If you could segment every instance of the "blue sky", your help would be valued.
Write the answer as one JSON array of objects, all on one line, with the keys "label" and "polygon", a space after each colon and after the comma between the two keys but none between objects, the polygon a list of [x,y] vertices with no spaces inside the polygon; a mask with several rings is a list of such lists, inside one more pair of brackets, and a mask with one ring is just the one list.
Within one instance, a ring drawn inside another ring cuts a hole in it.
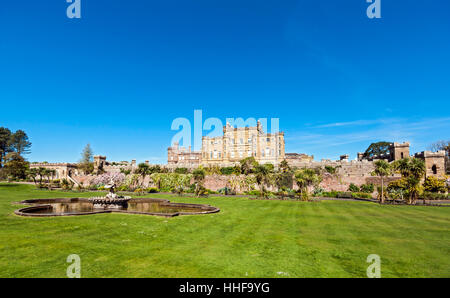
[{"label": "blue sky", "polygon": [[341,1],[331,0],[288,1],[210,0],[132,0],[128,1],[82,0],[81,19],[67,19],[65,1],[3,1],[0,8],[0,124],[13,130],[24,129],[29,135],[33,145],[29,161],[76,162],[85,143],[90,143],[96,154],[107,155],[109,160],[149,160],[154,163],[166,161],[166,151],[175,132],[170,129],[172,121],[179,116],[193,120],[194,109],[202,109],[204,118],[280,118],[280,128],[286,135],[286,151],[313,154],[316,159],[335,158],[347,153],[353,158],[373,141],[410,141],[413,152],[425,150],[434,141],[450,138],[450,2],[445,0],[382,0],[382,19],[369,19],[366,15],[366,0]]}]

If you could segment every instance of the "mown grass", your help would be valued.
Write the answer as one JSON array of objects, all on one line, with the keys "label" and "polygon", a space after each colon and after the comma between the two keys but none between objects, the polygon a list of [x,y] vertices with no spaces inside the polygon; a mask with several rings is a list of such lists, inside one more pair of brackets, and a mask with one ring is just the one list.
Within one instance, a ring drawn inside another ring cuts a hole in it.
[{"label": "mown grass", "polygon": [[29,198],[85,197],[93,194],[37,190],[32,185],[0,184],[0,277],[65,277],[68,264],[65,260],[69,254],[78,254],[81,258],[81,277],[366,277],[366,259],[369,254],[378,254],[381,258],[381,277],[450,277],[450,208],[440,207],[382,206],[373,203],[338,201],[304,202],[250,200],[246,198],[214,197],[200,199],[153,194],[148,196],[168,198],[172,201],[211,204],[222,209],[216,214],[167,218],[141,215],[121,214],[105,214],[69,217],[37,218],[18,217],[12,212],[22,206],[11,203]]}]

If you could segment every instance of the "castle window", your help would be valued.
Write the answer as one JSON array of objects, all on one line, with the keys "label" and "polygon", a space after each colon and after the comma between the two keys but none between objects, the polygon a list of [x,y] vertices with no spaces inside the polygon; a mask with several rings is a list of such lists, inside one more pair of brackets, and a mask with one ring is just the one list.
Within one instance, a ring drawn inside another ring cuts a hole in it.
[{"label": "castle window", "polygon": [[405,158],[404,157],[404,153],[402,151],[401,153],[401,159]]},{"label": "castle window", "polygon": [[437,173],[437,166],[435,165],[432,166],[432,171],[435,176]]},{"label": "castle window", "polygon": [[243,139],[241,137],[240,142],[240,144],[243,144]]},{"label": "castle window", "polygon": [[266,138],[266,142],[270,142],[270,138]]}]

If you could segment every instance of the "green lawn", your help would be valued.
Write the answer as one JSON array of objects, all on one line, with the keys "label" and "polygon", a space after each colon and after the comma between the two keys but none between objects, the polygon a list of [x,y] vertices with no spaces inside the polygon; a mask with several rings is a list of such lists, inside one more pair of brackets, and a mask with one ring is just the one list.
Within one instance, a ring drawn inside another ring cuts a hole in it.
[{"label": "green lawn", "polygon": [[304,202],[250,200],[246,198],[214,197],[203,199],[157,195],[150,196],[168,198],[175,202],[206,203],[219,207],[222,211],[215,214],[167,218],[127,214],[104,214],[81,216],[45,218],[28,218],[14,215],[13,211],[21,207],[11,203],[30,198],[39,198],[93,196],[88,193],[79,194],[63,192],[37,190],[32,185],[0,184],[0,277],[65,277],[67,265],[66,259],[69,254],[78,254],[81,258],[81,277],[366,277],[366,259],[369,254],[378,254],[381,258],[381,277],[450,277],[450,208],[398,206],[380,206],[374,203],[338,201]]}]

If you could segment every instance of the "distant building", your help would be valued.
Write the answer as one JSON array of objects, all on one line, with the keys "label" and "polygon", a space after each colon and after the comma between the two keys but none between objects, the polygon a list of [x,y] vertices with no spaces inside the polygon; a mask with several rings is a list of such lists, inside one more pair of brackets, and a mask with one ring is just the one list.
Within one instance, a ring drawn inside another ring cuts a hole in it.
[{"label": "distant building", "polygon": [[305,163],[308,163],[314,161],[314,156],[301,153],[286,153],[285,155],[285,159],[288,163],[290,166],[294,167],[302,165]]},{"label": "distant building", "polygon": [[182,166],[191,167],[198,166],[201,161],[201,153],[199,152],[192,151],[190,145],[188,148],[180,147],[178,142],[175,142],[172,146],[168,148],[168,165],[175,165],[179,167],[184,167]]},{"label": "distant building", "polygon": [[196,151],[191,151],[191,148],[180,147],[177,142],[168,148],[168,165],[174,165],[191,167],[201,165],[208,166],[212,165],[225,166],[231,166],[248,157],[254,157],[256,161],[262,164],[268,163],[277,164],[281,162],[285,157],[285,144],[283,132],[272,133],[264,133],[261,123],[258,121],[256,127],[241,127],[237,128],[233,127],[228,123],[223,128],[223,135],[216,137],[202,137],[202,147],[200,152]]},{"label": "distant building", "polygon": [[254,157],[257,162],[263,164],[267,163],[278,164],[285,158],[285,141],[283,132],[272,133],[264,133],[261,123],[258,121],[256,127],[243,127],[235,128],[228,123],[223,128],[223,136],[215,137],[202,137],[201,164],[206,165],[217,165],[224,166],[234,164],[247,157]]}]

